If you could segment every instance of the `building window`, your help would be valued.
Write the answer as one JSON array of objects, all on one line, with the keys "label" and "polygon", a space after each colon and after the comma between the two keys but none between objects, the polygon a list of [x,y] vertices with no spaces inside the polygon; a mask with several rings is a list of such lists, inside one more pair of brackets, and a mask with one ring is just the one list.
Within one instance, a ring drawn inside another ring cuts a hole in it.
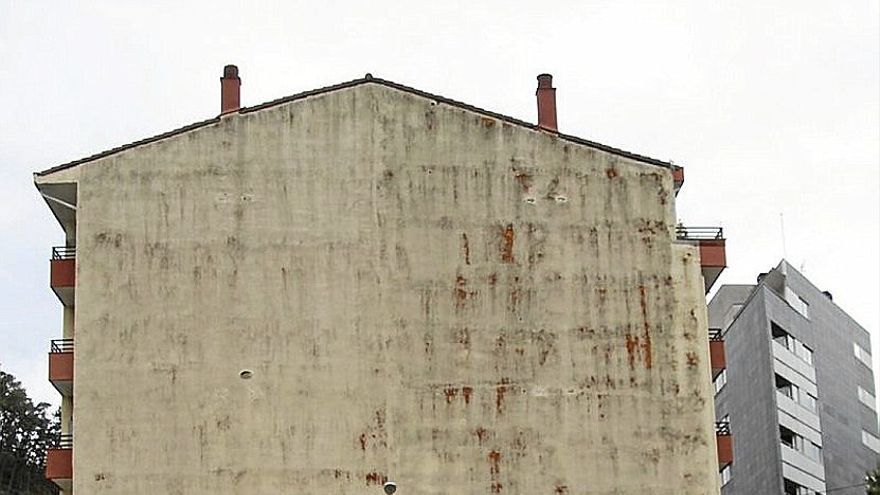
[{"label": "building window", "polygon": [[812,412],[816,412],[817,399],[811,395],[807,393],[800,393],[799,395],[800,399],[799,403],[806,408]]},{"label": "building window", "polygon": [[806,318],[809,319],[809,304],[788,287],[784,287],[784,299],[793,309]]},{"label": "building window", "polygon": [[862,440],[863,444],[876,453],[880,454],[880,439],[868,432],[864,430],[862,432]]},{"label": "building window", "polygon": [[722,468],[719,473],[720,481],[720,486],[724,486],[730,481],[731,475],[731,465],[729,464]]},{"label": "building window", "polygon": [[789,343],[790,335],[780,326],[774,322],[771,321],[771,335],[774,341],[775,341],[784,347],[789,349]]},{"label": "building window", "polygon": [[784,495],[818,495],[818,493],[788,479],[784,477]]},{"label": "building window", "polygon": [[797,443],[796,439],[798,438],[796,434],[784,426],[780,426],[780,439],[782,444],[792,449],[797,449]]},{"label": "building window", "polygon": [[775,383],[777,392],[778,392],[812,412],[816,412],[817,398],[799,388],[799,387],[780,375],[775,374]]},{"label": "building window", "polygon": [[771,321],[771,335],[772,339],[808,364],[813,365],[813,350],[792,336],[784,329],[776,323]]},{"label": "building window", "polygon": [[779,426],[780,434],[780,440],[781,444],[804,455],[817,463],[822,463],[822,456],[821,447],[802,436],[781,425]]},{"label": "building window", "polygon": [[788,380],[777,374],[775,376],[775,383],[777,392],[782,394],[796,402],[799,402],[799,388]]},{"label": "building window", "polygon": [[870,353],[858,345],[859,344],[853,343],[854,350],[854,354],[857,359],[870,369],[872,366],[872,357]]},{"label": "building window", "polygon": [[858,389],[858,396],[860,401],[865,405],[871,409],[876,411],[876,400],[874,396],[866,390],[859,386]]},{"label": "building window", "polygon": [[713,381],[714,390],[716,395],[719,393],[722,388],[726,385],[727,381],[727,370],[723,369],[717,376]]},{"label": "building window", "polygon": [[809,458],[814,461],[818,463],[822,463],[822,458],[821,447],[810,441],[804,440],[803,443],[803,453]]},{"label": "building window", "polygon": [[809,364],[813,365],[813,352],[810,348],[805,345],[801,344],[800,347],[800,355],[803,360]]}]

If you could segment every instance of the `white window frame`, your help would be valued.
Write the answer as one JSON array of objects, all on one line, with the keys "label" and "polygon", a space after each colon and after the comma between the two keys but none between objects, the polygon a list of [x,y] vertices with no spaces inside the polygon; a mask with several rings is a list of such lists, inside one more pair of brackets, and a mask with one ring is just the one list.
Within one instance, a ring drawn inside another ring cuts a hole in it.
[{"label": "white window frame", "polygon": [[853,351],[855,356],[859,361],[870,369],[872,369],[872,358],[871,354],[856,343],[853,343]]},{"label": "white window frame", "polygon": [[730,481],[731,475],[731,465],[727,463],[719,472],[720,486],[724,486]]},{"label": "white window frame", "polygon": [[875,411],[876,411],[876,400],[875,396],[860,386],[858,388],[858,396],[860,401],[866,406]]},{"label": "white window frame", "polygon": [[862,443],[867,447],[876,453],[880,455],[880,439],[872,434],[862,429]]},{"label": "white window frame", "polygon": [[727,370],[726,368],[721,371],[713,381],[713,385],[714,389],[716,395],[723,389],[727,382]]},{"label": "white window frame", "polygon": [[784,289],[784,299],[793,309],[807,319],[809,319],[809,304],[795,292],[787,286]]}]

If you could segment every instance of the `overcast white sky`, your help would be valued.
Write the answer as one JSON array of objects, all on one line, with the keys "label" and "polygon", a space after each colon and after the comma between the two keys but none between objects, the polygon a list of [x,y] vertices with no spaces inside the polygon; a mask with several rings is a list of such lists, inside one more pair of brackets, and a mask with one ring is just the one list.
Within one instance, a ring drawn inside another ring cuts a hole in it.
[{"label": "overcast white sky", "polygon": [[837,303],[872,333],[877,363],[880,285],[880,0],[738,0],[628,1],[622,0],[538,1],[326,1],[321,2],[131,1],[50,2],[0,0],[0,165],[0,367],[19,376],[33,397],[58,404],[59,396],[47,381],[48,341],[61,335],[61,306],[48,288],[49,248],[63,242],[62,231],[32,185],[32,172],[217,115],[219,108],[219,79],[224,64],[237,63],[243,80],[241,104],[248,106],[305,90],[360,77],[366,72],[529,121],[535,121],[535,76],[542,71],[555,75],[561,131],[686,166],[686,184],[678,199],[678,216],[688,225],[722,225],[728,238],[728,265],[719,283],[750,283],[784,256],[779,214],[784,212],[787,258],[821,288],[831,291]]}]

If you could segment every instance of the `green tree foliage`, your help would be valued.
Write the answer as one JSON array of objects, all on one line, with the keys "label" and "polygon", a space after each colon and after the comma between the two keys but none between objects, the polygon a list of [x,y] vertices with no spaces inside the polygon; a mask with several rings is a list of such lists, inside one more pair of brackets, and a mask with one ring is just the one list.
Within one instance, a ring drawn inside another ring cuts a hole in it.
[{"label": "green tree foliage", "polygon": [[867,474],[866,481],[866,491],[867,495],[880,495],[880,466],[879,466]]},{"label": "green tree foliage", "polygon": [[44,478],[44,465],[47,448],[51,447],[60,430],[59,411],[50,416],[48,412],[50,405],[45,403],[34,404],[14,376],[0,370],[0,495],[31,495],[58,494],[58,488]]}]

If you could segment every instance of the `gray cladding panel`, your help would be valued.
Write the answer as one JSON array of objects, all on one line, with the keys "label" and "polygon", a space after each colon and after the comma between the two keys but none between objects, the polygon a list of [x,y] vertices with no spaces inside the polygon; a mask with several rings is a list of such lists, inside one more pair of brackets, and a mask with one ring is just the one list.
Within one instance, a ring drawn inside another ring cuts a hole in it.
[{"label": "gray cladding panel", "polygon": [[780,492],[781,488],[780,454],[778,444],[778,424],[776,414],[775,390],[773,383],[772,358],[768,339],[769,327],[765,315],[763,297],[758,293],[742,311],[729,328],[725,340],[728,382],[716,399],[716,414],[719,418],[729,413],[734,444],[734,462],[731,469],[731,481],[721,490],[724,495],[749,495]]},{"label": "gray cladding panel", "polygon": [[[728,330],[726,338],[728,384],[716,398],[717,417],[730,413],[734,436],[735,457],[731,480],[721,491],[725,495],[781,494],[781,473],[770,341],[769,325],[772,320],[812,349],[818,392],[818,407],[822,431],[826,486],[829,489],[861,483],[866,472],[877,465],[878,456],[861,443],[861,430],[877,433],[877,417],[875,412],[860,402],[858,396],[858,386],[870,392],[875,391],[872,371],[854,357],[853,342],[870,351],[870,335],[803,276],[784,262],[766,277]],[[742,300],[741,286],[722,287],[709,305],[709,323],[718,326],[731,305]],[[809,305],[809,320],[794,310],[780,294],[784,283]]]},{"label": "gray cladding panel", "polygon": [[[868,390],[875,390],[871,371],[855,358],[853,351],[854,342],[866,349],[870,349],[869,334],[798,272],[788,267],[787,282],[790,288],[809,304],[809,321],[797,325],[797,331],[803,335],[804,342],[815,350],[814,358],[819,394],[820,419],[822,424],[826,470],[826,485],[830,488],[852,485],[862,481],[866,472],[876,466],[879,457],[861,443],[861,430],[877,433],[877,415],[858,400],[858,386]],[[778,305],[788,306],[784,301],[779,300]]]}]

